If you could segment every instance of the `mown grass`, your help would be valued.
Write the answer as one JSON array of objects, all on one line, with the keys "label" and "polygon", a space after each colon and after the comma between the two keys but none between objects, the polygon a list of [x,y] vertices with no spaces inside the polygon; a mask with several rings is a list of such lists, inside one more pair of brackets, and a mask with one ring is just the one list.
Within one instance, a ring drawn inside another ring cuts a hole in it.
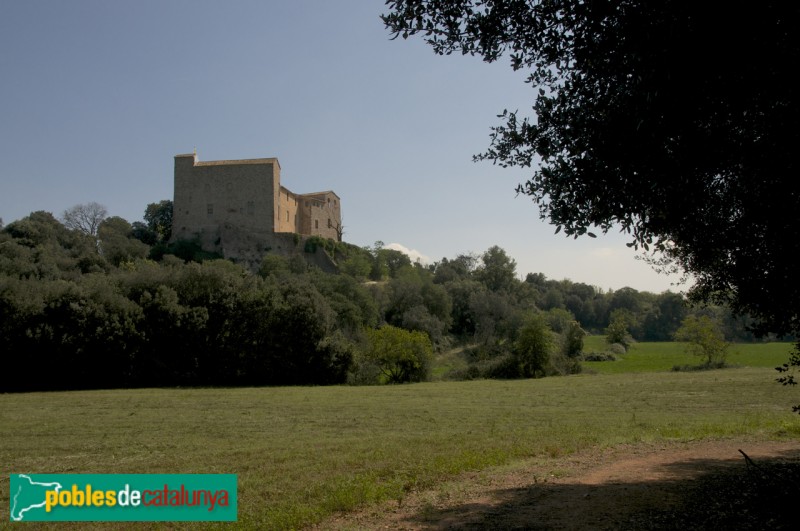
[{"label": "mown grass", "polygon": [[467,347],[463,346],[459,346],[435,355],[431,371],[430,379],[433,381],[438,381],[443,379],[447,379],[448,373],[453,371],[466,369],[469,364],[464,354],[464,352]]},{"label": "mown grass", "polygon": [[[775,383],[772,368],[742,368],[688,373],[671,372],[585,375],[514,381],[440,382],[398,386],[207,389],[155,389],[15,394],[0,395],[0,462],[5,473],[237,473],[239,478],[239,526],[248,529],[290,529],[311,525],[334,513],[389,499],[402,499],[410,491],[431,487],[460,473],[538,456],[561,456],[578,450],[640,441],[683,440],[751,434],[766,438],[800,437],[800,420],[790,410],[798,394]],[[9,505],[8,481],[0,482],[0,520],[6,519]],[[123,524],[117,528],[161,528],[152,524]],[[58,524],[54,528],[86,529],[88,524]],[[206,524],[204,528],[230,528],[224,524]]]},{"label": "mown grass", "polygon": [[[686,352],[684,342],[647,342],[645,343],[634,343],[628,352],[618,356],[618,361],[592,362],[581,362],[584,369],[594,372],[609,374],[644,372],[669,371],[675,366],[683,366],[700,365],[703,360]],[[774,368],[786,362],[793,347],[793,343],[777,342],[768,343],[735,343],[731,345],[727,361],[729,365],[739,367],[753,367]],[[595,335],[584,338],[584,352],[601,352],[607,349],[604,336]]]}]

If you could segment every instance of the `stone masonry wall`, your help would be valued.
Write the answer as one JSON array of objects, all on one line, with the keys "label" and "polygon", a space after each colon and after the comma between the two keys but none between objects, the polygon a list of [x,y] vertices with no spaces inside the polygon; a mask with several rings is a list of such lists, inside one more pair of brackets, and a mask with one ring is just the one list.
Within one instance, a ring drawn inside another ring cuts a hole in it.
[{"label": "stone masonry wall", "polygon": [[174,238],[190,238],[202,232],[214,232],[224,224],[231,224],[246,230],[274,232],[277,225],[277,214],[276,201],[280,178],[280,167],[277,159],[262,159],[210,162],[198,162],[195,155],[180,155],[175,157],[175,169],[173,227]]}]

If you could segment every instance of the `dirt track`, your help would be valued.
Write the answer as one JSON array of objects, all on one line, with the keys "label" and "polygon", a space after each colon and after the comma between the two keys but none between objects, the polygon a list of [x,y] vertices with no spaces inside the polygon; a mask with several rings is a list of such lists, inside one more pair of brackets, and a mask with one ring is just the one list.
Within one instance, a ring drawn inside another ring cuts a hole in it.
[{"label": "dirt track", "polygon": [[[512,468],[465,476],[431,491],[411,494],[400,503],[396,501],[356,513],[341,516],[320,524],[319,529],[575,529],[782,529],[785,515],[775,515],[775,511],[785,509],[784,497],[790,501],[792,510],[797,500],[797,473],[800,469],[800,441],[758,441],[751,439],[627,446],[599,452],[586,452],[562,458],[534,461]],[[739,450],[743,450],[752,461],[749,465]],[[777,485],[780,493],[768,492]]]}]

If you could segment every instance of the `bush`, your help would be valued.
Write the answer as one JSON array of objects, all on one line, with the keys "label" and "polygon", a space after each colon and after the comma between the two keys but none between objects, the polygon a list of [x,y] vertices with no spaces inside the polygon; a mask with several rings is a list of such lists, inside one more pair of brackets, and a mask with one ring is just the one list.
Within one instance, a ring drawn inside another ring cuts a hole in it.
[{"label": "bush", "polygon": [[685,372],[707,370],[719,369],[729,367],[726,361],[716,361],[714,362],[707,362],[702,364],[696,365],[676,365],[671,368],[671,371],[676,372]]},{"label": "bush", "polygon": [[613,355],[624,355],[627,351],[628,347],[621,343],[614,343],[609,345],[607,352]]},{"label": "bush", "polygon": [[478,364],[473,364],[462,368],[453,369],[444,374],[443,379],[445,380],[458,381],[473,380],[485,377]]},{"label": "bush", "polygon": [[610,352],[591,352],[583,355],[582,360],[592,362],[613,361],[617,361],[618,359],[616,355]]},{"label": "bush", "polygon": [[627,348],[632,342],[632,338],[629,332],[629,329],[635,321],[633,314],[628,309],[619,308],[611,312],[609,325],[606,329],[606,340],[608,344],[614,344],[618,343]]},{"label": "bush", "polygon": [[581,373],[582,369],[578,358],[568,356],[562,353],[554,353],[550,359],[550,364],[546,367],[545,374],[548,376],[560,376],[572,374],[577,374]]},{"label": "bush", "polygon": [[542,315],[535,314],[527,317],[520,331],[514,346],[514,353],[515,361],[519,369],[519,376],[524,377],[545,376],[545,368],[549,365],[554,344],[553,335]]},{"label": "bush", "polygon": [[380,365],[375,360],[367,359],[359,354],[355,356],[350,370],[348,373],[346,382],[350,385],[376,385],[380,383],[382,372]]},{"label": "bush", "polygon": [[485,378],[508,379],[514,379],[526,376],[517,356],[511,354],[497,357],[478,364],[479,369]]},{"label": "bush", "polygon": [[430,340],[424,332],[416,331],[409,331],[389,325],[385,325],[378,329],[366,329],[367,346],[363,354],[362,362],[371,363],[378,366],[387,383],[399,383],[424,381],[428,379],[433,356],[433,348]]},{"label": "bush", "polygon": [[719,323],[706,316],[698,316],[691,315],[684,319],[681,326],[674,334],[675,340],[686,342],[686,349],[689,353],[706,359],[703,365],[710,368],[719,364],[724,365],[727,358],[729,345],[725,340]]}]

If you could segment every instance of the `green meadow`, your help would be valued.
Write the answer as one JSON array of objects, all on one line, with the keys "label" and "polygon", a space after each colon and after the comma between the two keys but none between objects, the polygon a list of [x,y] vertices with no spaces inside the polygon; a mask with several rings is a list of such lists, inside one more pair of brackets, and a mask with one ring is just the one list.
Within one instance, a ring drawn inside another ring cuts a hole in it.
[{"label": "green meadow", "polygon": [[[685,344],[678,342],[650,342],[646,343],[634,343],[627,353],[618,356],[618,361],[596,362],[583,362],[582,366],[586,371],[608,374],[643,372],[669,371],[675,366],[687,366],[698,365],[702,362],[700,358],[686,352]],[[734,343],[729,347],[728,364],[734,367],[755,367],[774,368],[786,362],[793,347],[793,343],[779,342],[767,343]],[[601,352],[607,349],[604,336],[595,335],[585,338],[584,352]]]},{"label": "green meadow", "polygon": [[[789,346],[747,345],[731,361],[741,367],[710,371],[670,372],[672,365],[697,361],[676,361],[682,354],[675,344],[638,344],[618,361],[588,364],[592,373],[534,380],[443,382],[373,387],[303,387],[121,390],[10,394],[0,395],[0,462],[5,473],[237,473],[239,484],[239,527],[251,529],[293,529],[316,524],[332,514],[391,499],[401,500],[411,492],[431,488],[462,473],[530,459],[559,457],[575,452],[639,442],[679,441],[747,435],[765,439],[800,437],[800,418],[790,410],[800,399],[798,392],[775,383],[774,366],[785,361]],[[8,480],[0,483],[0,520],[8,521]],[[55,523],[51,528],[90,529],[92,525]],[[118,528],[161,528],[157,524],[123,525]],[[204,528],[231,528],[225,524],[206,524]]]}]

